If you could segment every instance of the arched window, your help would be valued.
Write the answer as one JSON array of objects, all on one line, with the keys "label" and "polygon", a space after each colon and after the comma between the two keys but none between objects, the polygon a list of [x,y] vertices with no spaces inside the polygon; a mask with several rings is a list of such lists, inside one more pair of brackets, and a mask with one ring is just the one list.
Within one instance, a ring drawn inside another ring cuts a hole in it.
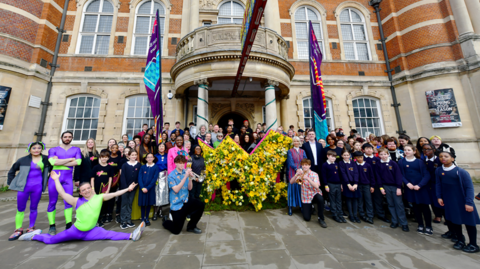
[{"label": "arched window", "polygon": [[243,22],[243,18],[245,10],[244,6],[241,4],[237,2],[233,1],[226,1],[219,7],[218,20],[218,24],[230,24],[228,23],[242,24]]},{"label": "arched window", "polygon": [[88,4],[85,8],[83,15],[79,41],[80,46],[78,46],[77,53],[84,54],[95,54],[104,55],[108,54],[113,17],[114,9],[112,3],[107,0],[94,0]]},{"label": "arched window", "polygon": [[137,134],[142,131],[142,125],[147,123],[149,127],[154,125],[154,121],[149,101],[147,95],[138,95],[126,99],[123,129],[122,133],[127,134],[130,141]]},{"label": "arched window", "polygon": [[[314,121],[313,106],[311,97],[308,97],[303,99],[303,106],[304,122],[305,128],[313,128],[315,124],[314,125]],[[332,100],[327,98],[326,100],[327,102],[326,113],[327,127],[328,125],[329,130],[335,129],[334,124],[332,113]]]},{"label": "arched window", "polygon": [[323,34],[321,24],[321,18],[319,14],[309,7],[300,7],[295,14],[295,30],[297,42],[298,54],[298,59],[308,59],[309,55],[309,47],[308,49],[309,41],[309,33],[308,29],[309,25],[309,21],[312,21],[313,28],[319,44],[319,46],[323,55],[324,49]]},{"label": "arched window", "polygon": [[380,101],[376,99],[372,98],[365,97],[355,98],[352,102],[356,129],[363,137],[368,137],[368,135],[372,133],[378,136],[384,133],[382,121],[381,116]]},{"label": "arched window", "polygon": [[147,50],[151,35],[152,31],[153,24],[155,20],[156,15],[156,11],[159,10],[160,24],[161,43],[163,46],[163,37],[165,25],[165,9],[162,4],[156,1],[148,0],[138,5],[136,12],[134,31],[133,39],[132,54],[137,55],[147,55]]},{"label": "arched window", "polygon": [[345,57],[348,60],[371,60],[367,36],[366,26],[364,17],[360,11],[351,8],[347,8],[341,12],[340,16],[341,30],[342,34]]},{"label": "arched window", "polygon": [[78,96],[78,95],[67,99],[67,105],[64,120],[63,131],[71,131],[73,134],[73,140],[76,142],[83,142],[91,138],[96,139],[98,120],[100,105],[100,98],[92,96]]}]

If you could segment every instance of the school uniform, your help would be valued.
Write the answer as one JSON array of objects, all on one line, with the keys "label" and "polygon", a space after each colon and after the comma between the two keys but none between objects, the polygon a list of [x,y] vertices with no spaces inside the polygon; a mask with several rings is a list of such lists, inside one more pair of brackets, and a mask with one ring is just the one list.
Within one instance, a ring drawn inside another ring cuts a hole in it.
[{"label": "school uniform", "polygon": [[[158,178],[159,172],[158,168],[154,163],[150,166],[147,164],[141,167],[138,177],[139,187],[140,189],[138,199],[138,205],[142,207],[142,220],[148,221],[150,209],[151,206],[156,204],[156,199],[155,186]],[[143,187],[147,189],[147,194],[142,191]]]},{"label": "school uniform", "polygon": [[358,220],[357,212],[358,206],[358,201],[361,196],[359,189],[352,191],[348,188],[349,183],[352,186],[356,184],[358,185],[358,173],[356,165],[353,161],[348,161],[342,160],[339,164],[340,172],[342,180],[343,189],[343,193],[347,200],[347,206],[349,213],[349,217],[352,222]]},{"label": "school uniform", "polygon": [[[446,168],[444,166],[440,167],[435,171],[436,181],[436,194],[439,199],[443,199],[445,211],[445,218],[450,221],[453,229],[460,241],[465,239],[463,239],[461,224],[465,225],[470,239],[470,244],[474,243],[476,245],[477,230],[475,226],[480,224],[480,220],[474,201],[474,190],[472,181],[470,175],[465,170],[454,165],[450,167]],[[465,209],[465,205],[473,206],[473,212],[467,212]]]},{"label": "school uniform", "polygon": [[[127,162],[122,165],[122,171],[120,179],[119,188],[123,190],[129,187],[133,183],[138,183],[138,176],[141,166],[142,165],[138,162],[133,163],[135,164],[131,164]],[[131,221],[132,206],[137,188],[136,186],[133,191],[124,193],[121,200],[121,216],[120,214],[121,223],[130,223]]]},{"label": "school uniform", "polygon": [[329,188],[329,195],[331,208],[331,212],[334,218],[338,218],[341,220],[343,219],[343,215],[341,195],[341,184],[340,173],[339,168],[337,163],[331,163],[327,160],[323,165],[321,171],[323,179]]},{"label": "school uniform", "polygon": [[[94,178],[94,182],[93,186],[96,194],[106,193],[108,189],[109,185],[109,181],[113,176],[114,172],[113,167],[109,165],[103,166],[99,164],[92,169],[92,173],[91,177]],[[100,218],[103,218],[105,214],[107,211],[107,206],[104,202],[101,209]]]},{"label": "school uniform", "polygon": [[375,187],[376,184],[375,179],[374,172],[371,165],[364,161],[362,164],[356,163],[359,176],[358,187],[361,197],[359,200],[358,206],[359,214],[361,218],[368,218],[373,219],[374,214],[372,200],[372,195],[370,191],[370,187]]},{"label": "school uniform", "polygon": [[[426,227],[431,228],[431,213],[429,207],[431,201],[429,191],[427,187],[430,177],[424,162],[419,159],[414,158],[412,159],[403,158],[398,163],[400,170],[402,173],[402,178],[404,185],[404,195],[407,201],[413,204],[413,208],[416,219],[420,227],[424,227],[424,219]],[[410,183],[415,186],[417,185],[421,188],[417,191],[411,189],[406,186]]]},{"label": "school uniform", "polygon": [[386,216],[383,204],[384,198],[384,197],[380,190],[380,184],[381,179],[377,177],[376,173],[376,169],[377,165],[381,162],[380,158],[377,157],[372,154],[371,156],[366,156],[368,155],[364,154],[364,158],[365,162],[371,166],[375,180],[375,184],[370,186],[374,187],[374,192],[372,195],[372,200],[374,208],[374,211],[375,215],[381,219],[386,219]]},{"label": "school uniform", "polygon": [[438,201],[436,194],[436,179],[435,172],[438,168],[442,166],[442,165],[439,159],[435,154],[432,159],[427,159],[429,158],[425,156],[425,163],[427,170],[428,171],[430,175],[430,179],[428,184],[427,184],[426,188],[428,188],[432,210],[436,218],[440,218],[445,215],[444,208],[444,207],[439,204]]},{"label": "school uniform", "polygon": [[[108,165],[112,166],[113,170],[112,184],[111,187],[110,192],[116,192],[118,189],[118,185],[119,183],[121,166],[123,157],[121,157],[120,152],[117,152],[117,157],[110,157],[108,161],[107,160]],[[120,213],[121,203],[121,196],[116,198],[115,198],[105,202],[105,203],[107,207],[107,214],[111,214],[113,217],[113,214],[115,203],[117,207],[116,212],[118,214]]]},{"label": "school uniform", "polygon": [[399,224],[403,226],[408,225],[407,218],[406,220],[405,210],[401,195],[399,196],[396,195],[397,189],[401,189],[402,185],[402,175],[397,163],[391,160],[384,162],[381,160],[376,167],[375,171],[378,179],[379,187],[384,189],[386,193],[386,197],[388,205],[389,210],[392,216],[392,224]]}]

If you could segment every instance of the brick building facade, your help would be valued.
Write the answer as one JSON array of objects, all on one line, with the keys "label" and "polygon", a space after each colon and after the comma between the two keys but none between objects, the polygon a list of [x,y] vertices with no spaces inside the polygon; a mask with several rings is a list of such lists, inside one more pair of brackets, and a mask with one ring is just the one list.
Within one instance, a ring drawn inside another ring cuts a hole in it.
[{"label": "brick building facade", "polygon": [[[423,136],[439,135],[459,152],[458,161],[473,173],[480,157],[480,70],[480,0],[383,0],[380,6],[381,23],[367,0],[269,0],[257,39],[236,98],[229,98],[239,60],[240,44],[237,36],[246,0],[70,0],[67,7],[63,37],[60,44],[57,69],[52,79],[53,87],[45,123],[45,135],[42,139],[48,147],[57,146],[61,131],[74,130],[78,145],[93,135],[99,145],[105,145],[110,138],[120,139],[123,133],[133,134],[149,117],[142,71],[146,61],[146,44],[152,15],[156,9],[160,10],[163,26],[162,68],[165,121],[186,123],[197,119],[196,115],[205,115],[210,123],[223,122],[226,118],[247,119],[253,124],[265,122],[267,117],[274,118],[277,125],[305,128],[311,124],[309,96],[309,70],[305,44],[306,22],[312,19],[324,56],[322,71],[328,102],[328,120],[331,128],[360,129],[364,135],[370,133],[395,135],[398,128],[380,39],[379,24],[383,26],[389,58],[404,128],[413,139]],[[58,33],[64,9],[65,0],[0,0],[0,86],[12,88],[3,128],[0,132],[0,176],[4,177],[14,160],[23,155],[25,146],[35,138],[41,119],[41,108],[29,106],[31,95],[44,100]],[[453,89],[462,123],[460,128],[433,128],[424,92],[444,88]],[[274,110],[265,109],[266,102],[265,87],[275,87]],[[207,94],[208,105],[198,104],[198,94]],[[173,94],[173,99],[166,98],[169,92]]]}]

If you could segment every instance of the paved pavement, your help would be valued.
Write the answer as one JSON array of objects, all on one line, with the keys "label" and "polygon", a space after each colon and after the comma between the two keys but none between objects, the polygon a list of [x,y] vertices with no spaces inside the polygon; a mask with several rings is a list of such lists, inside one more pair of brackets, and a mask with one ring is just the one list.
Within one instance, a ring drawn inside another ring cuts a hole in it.
[{"label": "paved pavement", "polygon": [[[356,224],[338,224],[327,218],[328,229],[322,229],[313,217],[311,222],[304,222],[299,211],[294,211],[294,216],[288,216],[286,210],[271,210],[259,212],[215,212],[203,216],[199,226],[205,233],[199,235],[183,232],[179,235],[170,235],[161,225],[161,221],[152,222],[152,226],[148,226],[139,242],[123,241],[70,242],[56,245],[48,245],[38,242],[7,241],[8,236],[12,233],[16,209],[14,201],[0,202],[0,250],[0,268],[7,268],[123,268],[278,268],[409,268],[479,268],[480,254],[466,254],[452,248],[453,243],[439,237],[447,228],[442,224],[434,224],[434,236],[428,237],[415,233],[416,223],[410,223],[411,232],[405,233],[398,228],[393,230],[386,224],[378,220],[372,225],[366,223]],[[47,202],[42,200],[39,207],[38,228],[48,229],[46,212]],[[62,231],[65,224],[62,213],[57,213],[57,225]],[[114,223],[108,223],[105,228],[119,231],[123,231]],[[480,210],[480,202],[476,200],[476,205]],[[28,212],[25,219],[26,226],[28,219]],[[58,208],[64,207],[59,203]]]}]

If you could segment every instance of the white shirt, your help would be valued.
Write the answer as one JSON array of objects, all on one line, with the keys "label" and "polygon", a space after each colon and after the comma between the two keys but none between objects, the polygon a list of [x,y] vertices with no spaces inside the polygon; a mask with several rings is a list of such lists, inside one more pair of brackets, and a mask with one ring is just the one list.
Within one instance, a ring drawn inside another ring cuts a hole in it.
[{"label": "white shirt", "polygon": [[374,157],[373,153],[371,156],[369,156],[365,154],[364,153],[365,158],[372,158]]},{"label": "white shirt", "polygon": [[153,165],[149,165],[147,162],[146,166],[148,167],[152,167],[156,164],[154,163],[151,164]]},{"label": "white shirt", "polygon": [[381,163],[387,163],[388,164],[390,160],[390,159],[386,161],[381,160]]},{"label": "white shirt", "polygon": [[334,164],[336,162],[331,162],[327,160],[327,162],[330,166],[330,164]]},{"label": "white shirt", "polygon": [[299,147],[294,147],[294,148],[298,154],[299,151]]},{"label": "white shirt", "polygon": [[437,156],[434,155],[431,159],[427,159],[427,161],[429,161],[434,162],[437,157]]},{"label": "white shirt", "polygon": [[129,165],[134,166],[139,162],[135,161],[133,164],[129,162],[127,162]]},{"label": "white shirt", "polygon": [[453,165],[447,168],[443,165],[442,166],[443,170],[445,171],[449,171],[453,170],[456,166],[453,164],[451,164]]},{"label": "white shirt", "polygon": [[316,142],[313,142],[313,144],[310,140],[309,142],[312,152],[312,154],[314,158],[314,164],[316,167],[317,163],[317,155]]},{"label": "white shirt", "polygon": [[414,156],[412,159],[408,159],[406,156],[405,159],[407,162],[412,162],[416,160],[416,159]]},{"label": "white shirt", "polygon": [[348,161],[342,160],[345,162],[343,163],[350,164],[350,161],[346,162]]},{"label": "white shirt", "polygon": [[357,161],[357,165],[364,166],[365,162],[361,163],[358,163]]}]

